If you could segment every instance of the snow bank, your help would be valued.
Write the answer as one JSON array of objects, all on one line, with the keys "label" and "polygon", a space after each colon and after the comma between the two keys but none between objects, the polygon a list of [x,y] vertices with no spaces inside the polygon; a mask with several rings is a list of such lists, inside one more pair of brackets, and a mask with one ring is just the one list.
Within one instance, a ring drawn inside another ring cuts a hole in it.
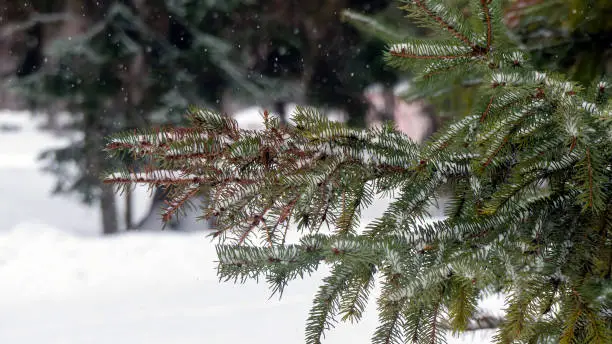
[{"label": "snow bank", "polygon": [[38,154],[45,150],[64,146],[70,143],[70,138],[66,137],[59,138],[47,133],[42,133],[37,130],[37,126],[43,121],[40,115],[34,115],[28,112],[22,112],[6,111],[0,110],[0,123],[15,129],[8,131],[0,131],[0,147],[4,147],[0,152],[0,168],[27,168],[39,166],[40,162],[37,160]]},{"label": "snow bank", "polygon": [[[0,307],[0,341],[4,343],[139,343],[266,343],[270,342],[303,343],[303,329],[312,298],[327,268],[306,279],[291,283],[282,299],[268,299],[269,291],[264,283],[247,282],[244,286],[218,282],[214,268],[215,255],[212,243],[202,234],[140,233],[101,238],[75,236],[47,225],[32,222],[24,223],[0,234]],[[341,324],[327,336],[327,343],[367,343],[377,324],[375,303],[373,299],[363,320],[359,325]],[[450,343],[469,343],[490,336],[490,331],[483,331],[459,341],[451,338]],[[373,296],[380,294],[377,287]]]},{"label": "snow bank", "polygon": [[101,293],[121,294],[132,287],[144,284],[159,287],[169,287],[196,279],[218,281],[212,268],[215,257],[214,250],[204,235],[192,236],[178,236],[165,233],[142,233],[103,238],[87,237],[79,237],[43,224],[33,222],[21,224],[0,236],[0,275],[10,276],[10,283],[3,283],[0,289],[2,296],[10,295],[10,302],[29,302],[42,299],[71,298],[81,293],[96,290]]}]

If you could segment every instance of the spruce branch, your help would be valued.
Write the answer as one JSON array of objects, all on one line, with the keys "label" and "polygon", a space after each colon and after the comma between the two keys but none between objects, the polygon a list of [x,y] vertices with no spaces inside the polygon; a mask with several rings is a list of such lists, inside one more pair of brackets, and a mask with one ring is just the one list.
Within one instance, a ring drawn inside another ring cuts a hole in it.
[{"label": "spruce branch", "polygon": [[352,277],[352,270],[343,264],[338,264],[332,271],[331,275],[323,280],[323,284],[320,288],[314,299],[314,303],[307,321],[306,332],[306,343],[311,344],[320,344],[325,331],[334,326],[333,318],[340,309],[341,305],[339,300],[343,291],[348,285],[349,281]]},{"label": "spruce branch", "polygon": [[454,331],[456,333],[467,330],[471,320],[476,310],[477,304],[475,283],[474,279],[463,278],[455,275],[452,278],[452,299],[449,308],[449,317],[451,321],[451,327]]},{"label": "spruce branch", "polygon": [[481,116],[480,118],[480,122],[483,123],[486,119],[488,115],[491,110],[491,106],[493,105],[494,97],[492,95],[487,105],[485,110]]},{"label": "spruce branch", "polygon": [[484,19],[486,27],[486,50],[490,50],[492,46],[493,32],[492,25],[492,21],[491,14],[489,6],[491,0],[480,0],[480,3],[482,7],[482,11],[484,15]]},{"label": "spruce branch", "polygon": [[[460,22],[456,17],[452,15],[448,9],[440,2],[424,0],[410,0],[408,5],[407,5],[402,8],[408,10],[412,7],[415,7],[427,16],[431,20],[437,23],[444,30],[450,33],[455,38],[475,50],[480,50],[467,36],[459,31],[457,27]],[[452,20],[455,24],[451,23]],[[446,18],[452,19],[450,20],[444,18]]]},{"label": "spruce branch", "polygon": [[429,325],[431,329],[429,336],[429,344],[435,344],[440,342],[440,334],[443,330],[439,324],[439,319],[441,311],[441,305],[444,292],[443,288],[440,292],[440,298],[435,303],[433,307],[430,318],[430,323]]},{"label": "spruce branch", "polygon": [[182,194],[177,197],[173,197],[171,201],[166,201],[166,207],[162,213],[162,220],[165,222],[169,222],[173,217],[176,212],[180,209],[191,199],[198,193],[199,189],[199,184],[190,184]]},{"label": "spruce branch", "polygon": [[472,52],[465,52],[461,46],[447,46],[443,47],[439,45],[433,45],[429,46],[423,45],[414,45],[407,43],[392,46],[390,49],[391,56],[407,59],[427,59],[425,60],[455,59],[466,58],[472,56]]},{"label": "spruce branch", "polygon": [[403,343],[402,327],[404,327],[402,310],[405,302],[404,300],[400,301],[392,301],[379,304],[379,310],[380,324],[373,336],[372,341],[375,344],[382,344]]}]

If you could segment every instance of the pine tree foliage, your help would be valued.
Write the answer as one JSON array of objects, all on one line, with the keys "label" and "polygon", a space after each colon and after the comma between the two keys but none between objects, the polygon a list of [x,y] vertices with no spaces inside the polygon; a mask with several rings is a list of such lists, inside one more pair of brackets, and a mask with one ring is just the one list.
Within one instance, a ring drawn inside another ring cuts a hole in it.
[{"label": "pine tree foliage", "polygon": [[572,79],[580,82],[589,83],[600,75],[610,75],[610,49],[612,26],[607,19],[612,12],[612,2],[603,0],[594,1],[560,0],[514,0],[506,11],[506,21],[517,41],[532,53],[532,60],[539,66],[544,66],[548,69],[563,71]]},{"label": "pine tree foliage", "polygon": [[[274,292],[281,293],[291,280],[308,275],[325,263],[333,268],[314,298],[306,326],[306,343],[318,343],[338,319],[358,322],[366,306],[375,279],[383,287],[377,301],[380,324],[371,338],[374,343],[443,343],[449,334],[465,331],[476,316],[476,305],[481,296],[498,292],[507,293],[506,314],[495,339],[500,343],[608,343],[612,341],[612,180],[612,105],[607,101],[612,89],[606,80],[584,88],[562,76],[534,70],[528,56],[506,41],[499,0],[473,0],[481,21],[474,26],[440,0],[401,1],[411,17],[442,32],[440,39],[397,42],[390,45],[386,57],[394,67],[417,66],[421,71],[416,87],[447,84],[449,75],[477,75],[479,95],[470,114],[450,124],[421,147],[388,125],[378,129],[356,130],[327,120],[311,109],[299,108],[295,115],[295,124],[283,126],[276,117],[264,113],[265,131],[241,130],[233,120],[213,112],[194,108],[188,113],[191,125],[185,128],[165,128],[111,136],[107,149],[110,154],[132,154],[152,162],[146,172],[110,171],[104,181],[126,188],[135,183],[172,186],[172,199],[164,213],[167,220],[197,192],[210,192],[212,201],[202,217],[217,216],[219,275],[224,280],[241,281],[264,278]],[[393,193],[394,199],[385,213],[360,232],[360,211],[380,193]],[[444,220],[428,221],[427,209],[438,197],[443,187],[451,193]],[[292,222],[303,232],[297,243],[288,243],[285,236]]]}]

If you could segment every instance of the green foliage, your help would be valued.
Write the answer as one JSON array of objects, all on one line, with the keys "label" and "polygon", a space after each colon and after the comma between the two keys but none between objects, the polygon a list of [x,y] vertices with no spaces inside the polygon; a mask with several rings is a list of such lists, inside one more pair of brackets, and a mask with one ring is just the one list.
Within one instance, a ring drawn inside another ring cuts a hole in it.
[{"label": "green foliage", "polygon": [[[418,146],[388,124],[379,129],[357,130],[330,122],[311,109],[298,108],[294,125],[282,126],[277,118],[264,114],[265,131],[249,131],[238,128],[235,121],[211,111],[191,109],[189,127],[147,130],[110,136],[108,154],[130,154],[153,159],[150,167],[141,174],[126,169],[112,172],[104,176],[106,182],[127,188],[134,182],[173,186],[173,200],[165,211],[166,220],[198,192],[209,192],[212,200],[203,217],[217,216],[220,227],[214,235],[223,240],[217,248],[220,278],[237,281],[265,278],[274,292],[281,293],[290,281],[313,272],[322,264],[331,265],[331,273],[317,292],[306,326],[306,342],[318,344],[337,318],[357,322],[365,309],[374,278],[383,288],[377,300],[380,323],[371,340],[375,343],[444,343],[447,334],[464,332],[476,315],[476,302],[485,294],[507,292],[506,313],[495,340],[500,343],[532,342],[605,343],[612,341],[612,240],[612,107],[609,102],[610,86],[605,80],[585,89],[561,75],[543,73],[533,68],[527,55],[502,37],[500,1],[474,0],[475,18],[465,19],[440,0],[411,0],[403,8],[422,24],[443,31],[443,38],[409,39],[389,45],[387,60],[396,67],[409,66],[418,72],[415,88],[422,89],[475,75],[477,95],[469,114],[448,125],[423,146]],[[395,192],[394,200],[384,214],[360,231],[359,212],[379,194]],[[426,210],[443,192],[452,194],[443,220],[431,220]],[[296,244],[286,243],[286,234],[293,222],[303,234]]]},{"label": "green foliage", "polygon": [[565,72],[572,79],[587,84],[603,75],[609,75],[610,71],[611,42],[612,26],[607,18],[612,14],[612,2],[604,0],[555,0],[543,1],[532,0],[525,6],[510,10],[513,17],[512,28],[516,40],[532,53],[534,62],[541,68]]}]

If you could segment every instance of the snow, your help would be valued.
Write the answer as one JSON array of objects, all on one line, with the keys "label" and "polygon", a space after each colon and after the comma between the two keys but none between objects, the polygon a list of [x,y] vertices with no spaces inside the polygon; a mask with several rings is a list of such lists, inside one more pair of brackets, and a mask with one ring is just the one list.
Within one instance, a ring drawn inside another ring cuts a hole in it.
[{"label": "snow", "polygon": [[[56,138],[49,134],[37,132],[36,127],[41,121],[40,116],[34,116],[27,112],[12,112],[0,110],[0,119],[3,126],[15,128],[17,130],[5,131],[0,131],[0,147],[5,147],[0,153],[0,168],[21,168],[34,167],[38,165],[37,158],[37,154],[44,150],[56,147],[60,147],[69,143],[70,139],[66,137],[60,138]],[[19,145],[14,145],[16,138],[19,140]]]},{"label": "snow", "polygon": [[393,94],[397,97],[401,97],[408,92],[412,88],[412,84],[410,81],[406,80],[402,80],[402,81],[396,84],[393,89]]},{"label": "snow", "polygon": [[263,114],[265,110],[264,108],[257,106],[252,106],[237,112],[232,116],[236,121],[241,129],[250,130],[264,130],[264,125]]},{"label": "snow", "polygon": [[[184,233],[151,230],[101,237],[98,209],[85,206],[74,197],[50,197],[55,177],[39,171],[35,155],[42,149],[67,143],[66,139],[38,132],[35,127],[36,119],[22,114],[0,112],[0,123],[18,123],[22,130],[0,134],[0,193],[0,343],[40,344],[83,343],[93,344],[176,343],[303,343],[304,327],[313,296],[325,271],[320,271],[310,278],[290,283],[282,299],[272,298],[265,283],[248,282],[244,286],[218,282],[215,269],[215,253],[213,244],[203,231]],[[356,325],[342,324],[327,334],[324,343],[368,343],[377,325],[376,305],[373,299],[363,321]],[[476,343],[490,341],[491,331],[479,331],[448,343]],[[381,200],[364,214],[370,220],[383,210],[389,200]],[[149,207],[146,199],[135,206],[140,215],[148,213]],[[491,299],[487,308],[498,309],[500,300]]]},{"label": "snow", "polygon": [[[77,196],[60,196],[51,198],[48,194],[54,189],[55,177],[49,173],[44,173],[40,171],[45,162],[38,158],[43,151],[68,145],[73,140],[79,139],[77,135],[71,136],[66,135],[58,136],[38,130],[39,126],[44,122],[44,116],[27,112],[6,111],[0,110],[0,124],[7,124],[19,130],[0,131],[0,147],[4,147],[0,152],[0,177],[3,181],[0,193],[11,196],[0,198],[0,215],[4,219],[6,228],[0,227],[0,232],[16,225],[22,221],[34,220],[55,225],[59,228],[78,234],[96,235],[101,232],[100,217],[96,209],[82,206]],[[146,218],[149,214],[153,200],[151,193],[146,185],[136,185],[133,191],[133,223],[138,223]],[[122,218],[126,204],[117,194],[117,205],[120,223],[124,222]],[[65,216],[66,209],[70,209],[71,216]],[[30,209],[43,210],[33,212]]]},{"label": "snow", "polygon": [[[266,109],[260,106],[250,106],[234,113],[232,116],[238,124],[239,128],[250,130],[264,130],[263,115]],[[341,110],[335,109],[320,109],[318,110],[325,114],[330,121],[335,121],[343,123],[347,121],[347,115]],[[299,105],[295,103],[288,103],[284,105],[284,112],[290,116],[286,119],[288,123],[295,125],[293,117]],[[274,113],[273,111],[269,111],[269,113]]]}]

